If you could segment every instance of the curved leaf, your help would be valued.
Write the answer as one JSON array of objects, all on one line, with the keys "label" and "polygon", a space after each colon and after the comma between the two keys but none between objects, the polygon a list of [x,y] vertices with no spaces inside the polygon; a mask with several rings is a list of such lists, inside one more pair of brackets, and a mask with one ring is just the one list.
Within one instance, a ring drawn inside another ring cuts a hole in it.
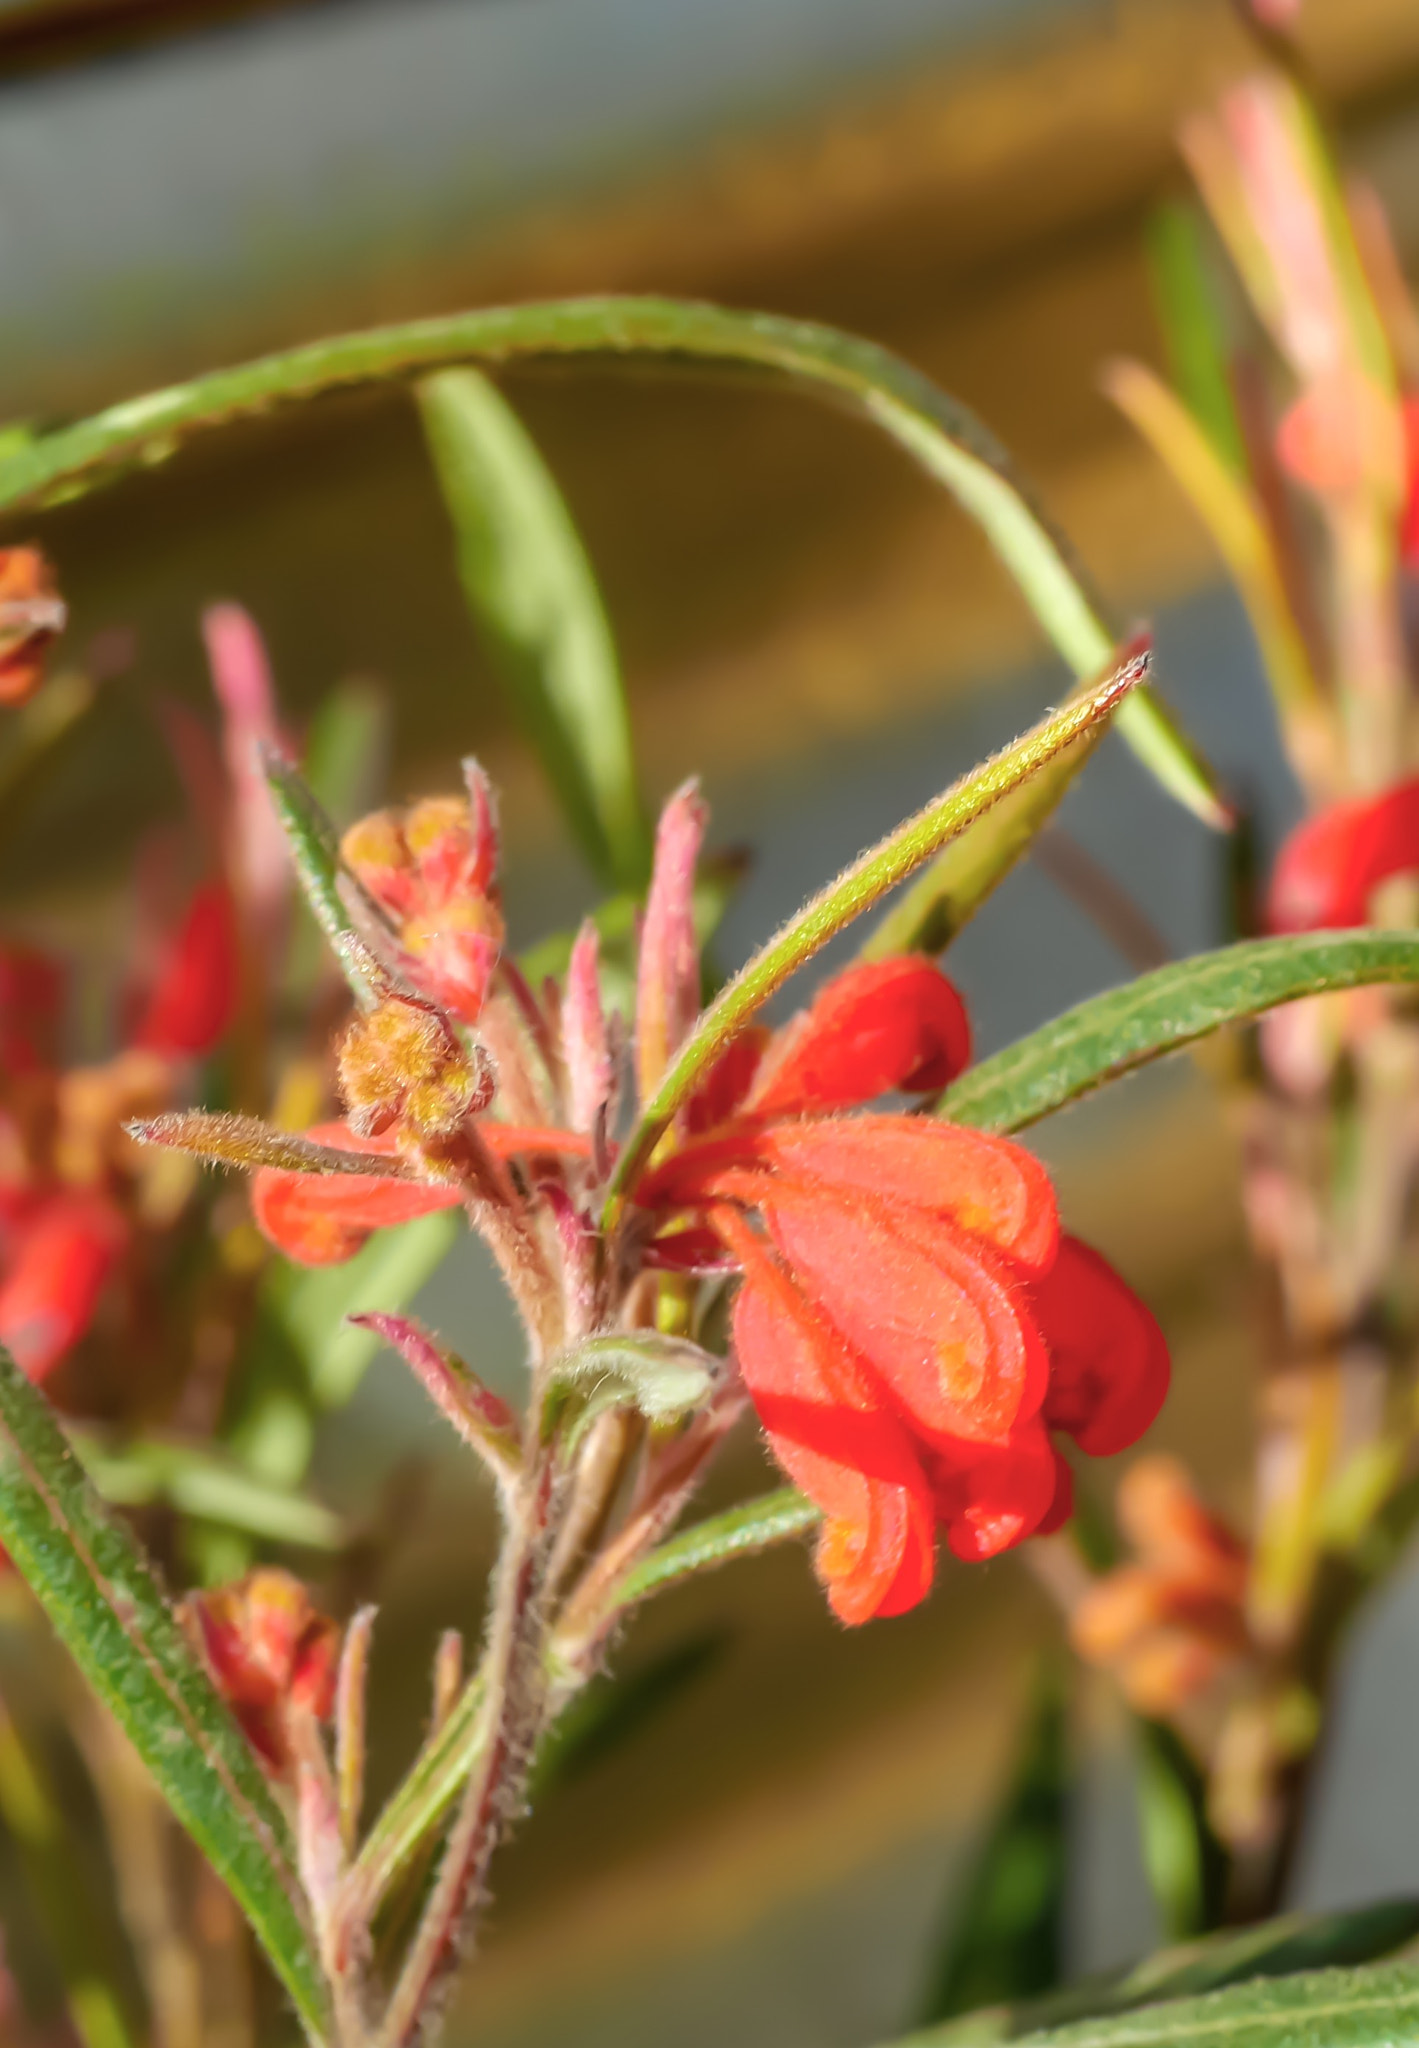
[{"label": "curved leaf", "polygon": [[356,955],[349,952],[341,942],[359,937],[342,893],[342,881],[346,888],[357,886],[340,861],[338,836],[333,825],[301,774],[278,753],[270,749],[263,751],[262,765],[274,810],[286,836],[295,872],[312,915],[331,947],[359,1006],[369,1011],[377,996]]},{"label": "curved leaf", "polygon": [[947,844],[1074,746],[1102,728],[1147,672],[1147,649],[1125,656],[1120,666],[958,782],[871,848],[825,887],[746,963],[705,1011],[679,1049],[624,1147],[612,1180],[607,1213],[609,1221],[675,1115],[709,1067],[770,997],[839,931],[878,902]]},{"label": "curved leaf", "polygon": [[[1204,1993],[1258,1980],[1292,1977],[1337,1965],[1367,1963],[1391,1954],[1419,1931],[1419,1900],[1405,1898],[1327,1914],[1293,1913],[1242,1931],[1229,1930],[1162,1951],[1129,1970],[1073,1985],[1047,1998],[990,2008],[910,2036],[896,2048],[989,2048],[1006,2041],[1055,2038],[1044,2031],[1087,2018],[1097,2019],[1149,2006],[1164,2014],[1178,2009],[1161,2001],[1189,1999],[1195,2005]],[[1224,2030],[1199,2036],[1180,2034],[1163,2037],[1181,2042],[1201,2037],[1229,2043],[1232,2037]],[[1118,2048],[1134,2037],[1122,2029],[1116,2038]]]},{"label": "curved leaf", "polygon": [[937,1101],[936,1112],[952,1121],[994,1131],[1018,1131],[1107,1082],[1223,1028],[1281,1004],[1321,993],[1373,984],[1419,981],[1419,934],[1367,929],[1261,940],[1235,945],[1170,965],[1080,1005],[964,1073]]},{"label": "curved leaf", "polygon": [[[840,399],[888,434],[952,493],[982,527],[1063,659],[1080,680],[1098,673],[1116,639],[1066,545],[1036,506],[1004,451],[974,416],[885,349],[828,327],[694,303],[652,298],[606,297],[487,309],[331,338],[138,398],[15,448],[0,460],[0,510],[63,502],[128,467],[160,463],[197,432],[340,389],[413,376],[470,360],[493,363],[540,357],[644,355],[747,364]],[[1121,722],[1125,737],[1173,795],[1214,824],[1224,820],[1209,773],[1152,695],[1141,695]]]},{"label": "curved leaf", "polygon": [[326,2011],[323,1978],[312,1946],[288,1828],[251,1748],[222,1703],[128,1532],[103,1508],[45,1400],[4,1351],[0,1351],[0,1538],[79,1667],[141,1755],[166,1799],[244,1910],[312,2036],[321,2036]]},{"label": "curved leaf", "polygon": [[1246,607],[1281,715],[1314,718],[1323,706],[1323,693],[1302,633],[1292,612],[1284,579],[1264,513],[1248,482],[1226,464],[1190,411],[1151,370],[1136,362],[1121,359],[1106,367],[1104,389],[1157,454],[1201,519],[1227,566]]},{"label": "curved leaf", "polygon": [[649,878],[650,840],[635,773],[631,731],[617,654],[590,563],[557,485],[517,415],[490,381],[474,370],[445,371],[420,383],[419,400],[425,431],[457,540],[462,587],[511,700],[534,742],[564,810],[597,876],[606,883],[639,890]]},{"label": "curved leaf", "polygon": [[[1419,2040],[1419,1971],[1408,1965],[1346,1970],[1328,1970],[1249,1982],[1203,1996],[1150,2005],[1137,2010],[1016,2037],[1030,2048],[1342,2048],[1386,2048]],[[929,2048],[930,2035],[913,2042],[913,2048]]]}]

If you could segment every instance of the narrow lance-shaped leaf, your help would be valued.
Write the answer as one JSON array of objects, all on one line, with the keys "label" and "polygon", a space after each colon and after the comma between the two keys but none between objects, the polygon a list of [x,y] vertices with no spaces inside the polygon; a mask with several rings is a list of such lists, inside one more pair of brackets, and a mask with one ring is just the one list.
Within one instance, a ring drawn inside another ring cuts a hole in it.
[{"label": "narrow lance-shaped leaf", "polygon": [[[954,495],[983,530],[1063,659],[1079,679],[1098,673],[1115,638],[1061,538],[1034,504],[1002,448],[967,410],[885,349],[827,327],[689,302],[631,297],[572,300],[474,311],[328,339],[131,400],[0,456],[0,510],[73,497],[128,467],[163,460],[195,433],[338,389],[410,377],[462,361],[502,362],[539,357],[642,355],[751,365],[851,406],[892,438]],[[1143,692],[1123,714],[1120,729],[1172,795],[1214,824],[1226,821],[1209,773],[1155,698]]]},{"label": "narrow lance-shaped leaf", "polygon": [[[1037,2037],[1041,2029],[1198,1996],[1234,1984],[1368,1962],[1390,1955],[1419,1931],[1419,1900],[1403,1898],[1329,1914],[1294,1913],[1239,1931],[1227,1930],[1159,1952],[1133,1967],[1077,1983],[1047,1997],[991,2007],[914,2035],[897,2048],[994,2048],[997,2043]],[[1180,2032],[1173,2038],[1179,2048],[1191,2037]],[[1163,2009],[1188,2014],[1192,2008],[1163,2005]],[[1214,2038],[1220,2042],[1231,2038],[1221,2031]],[[1129,2038],[1124,2031],[1117,2047]]]},{"label": "narrow lance-shaped leaf", "polygon": [[[1242,1984],[1204,1996],[1153,2003],[1141,2009],[1044,2031],[1012,2036],[1019,2048],[1336,2048],[1394,2048],[1419,2036],[1419,1971],[1412,1966],[1386,1965],[1349,1970],[1324,1970]],[[910,2048],[933,2048],[956,2037],[928,2032],[911,2038]]]},{"label": "narrow lance-shaped leaf", "polygon": [[134,1141],[183,1151],[213,1163],[254,1170],[264,1168],[299,1173],[404,1179],[412,1177],[410,1168],[395,1155],[352,1151],[324,1145],[263,1123],[260,1119],[235,1113],[185,1110],[166,1112],[148,1120],[131,1122],[124,1127]]},{"label": "narrow lance-shaped leaf", "polygon": [[508,1404],[484,1385],[462,1359],[438,1343],[416,1319],[378,1311],[351,1314],[350,1323],[375,1335],[398,1353],[443,1416],[504,1483],[515,1479],[523,1467],[518,1417]]},{"label": "narrow lance-shaped leaf", "polygon": [[311,913],[327,939],[359,1005],[368,1011],[377,999],[377,990],[362,968],[360,953],[349,948],[359,938],[343,892],[360,886],[342,867],[335,829],[298,771],[277,752],[264,750],[263,765],[274,808],[286,835],[296,873]]},{"label": "narrow lance-shaped leaf", "polygon": [[1228,339],[1214,271],[1204,242],[1202,221],[1194,205],[1169,201],[1155,209],[1147,225],[1146,248],[1153,298],[1167,349],[1172,379],[1210,445],[1237,476],[1247,475],[1247,453],[1230,381]]},{"label": "narrow lance-shaped leaf", "polygon": [[[356,677],[331,689],[316,709],[307,734],[304,758],[304,781],[319,810],[331,824],[330,841],[334,840],[334,827],[362,817],[379,802],[390,743],[391,712],[387,694],[373,681]],[[308,1003],[326,956],[322,928],[303,919],[293,929],[284,970],[285,995],[293,1011]]]},{"label": "narrow lance-shaped leaf", "polygon": [[133,1743],[169,1804],[243,1908],[310,2033],[319,2038],[326,2014],[323,1982],[306,1923],[289,1831],[253,1753],[217,1695],[128,1532],[103,1509],[43,1397],[0,1351],[0,1539],[83,1673]]},{"label": "narrow lance-shaped leaf", "polygon": [[1245,604],[1281,715],[1314,719],[1323,701],[1304,638],[1292,613],[1263,512],[1246,483],[1223,460],[1185,406],[1142,364],[1122,360],[1108,366],[1104,388],[1159,456],[1203,522],[1224,559]]},{"label": "narrow lance-shaped leaf", "polygon": [[1359,930],[1260,940],[1221,949],[1170,965],[1081,1004],[963,1074],[936,1102],[937,1112],[952,1121],[994,1131],[1018,1131],[1106,1083],[1223,1028],[1273,1007],[1316,994],[1374,984],[1419,982],[1419,936],[1399,931]]},{"label": "narrow lance-shaped leaf", "polygon": [[1199,1935],[1219,1924],[1227,1879],[1227,1853],[1208,1822],[1206,1778],[1188,1749],[1171,1726],[1139,1716],[1135,1718],[1136,1766],[1135,1784],[1144,1863],[1164,1933],[1177,1940]]},{"label": "narrow lance-shaped leaf", "polygon": [[638,889],[649,873],[649,838],[634,767],[631,730],[617,655],[591,566],[558,487],[516,413],[486,377],[467,369],[446,371],[420,383],[419,398],[425,432],[457,538],[460,575],[471,612],[486,642],[503,687],[532,739],[582,849],[602,882]]},{"label": "narrow lance-shaped leaf", "polygon": [[820,1510],[792,1487],[784,1487],[691,1525],[649,1553],[625,1575],[614,1591],[613,1605],[625,1608],[698,1574],[740,1557],[755,1555],[772,1546],[812,1531],[822,1516]]},{"label": "narrow lance-shaped leaf", "polygon": [[875,904],[981,816],[1107,720],[1148,671],[1147,650],[1133,653],[1092,689],[1045,718],[1028,733],[953,786],[858,859],[781,929],[723,989],[680,1048],[624,1149],[612,1184],[611,1215],[700,1077],[765,1002],[834,935]]}]

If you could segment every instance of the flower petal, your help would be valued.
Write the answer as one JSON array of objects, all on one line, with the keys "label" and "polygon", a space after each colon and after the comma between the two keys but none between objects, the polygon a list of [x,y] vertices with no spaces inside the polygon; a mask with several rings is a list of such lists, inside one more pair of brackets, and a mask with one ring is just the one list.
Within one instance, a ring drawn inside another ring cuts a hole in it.
[{"label": "flower petal", "polygon": [[735,1303],[732,1328],[740,1369],[776,1457],[791,1479],[823,1510],[826,1518],[816,1562],[834,1612],[852,1626],[879,1614],[903,1612],[926,1595],[933,1576],[933,1515],[928,1484],[911,1440],[902,1425],[879,1404],[871,1379],[741,1217],[724,1224],[746,1276]]},{"label": "flower petal", "polygon": [[732,1118],[742,1105],[758,1073],[771,1034],[762,1026],[750,1026],[736,1037],[714,1063],[686,1105],[685,1130],[691,1137],[710,1131]]},{"label": "flower petal", "polygon": [[1011,1548],[1035,1532],[1052,1512],[1058,1481],[1055,1454],[1043,1426],[1036,1419],[1013,1432],[1004,1442],[987,1444],[961,1442],[937,1452],[931,1462],[938,1514],[947,1531],[947,1541],[954,1554],[967,1561],[981,1561]]},{"label": "flower petal", "polygon": [[237,935],[230,896],[221,884],[206,884],[195,891],[185,920],[152,991],[134,1038],[135,1046],[173,1058],[194,1057],[210,1051],[225,1033],[235,1009],[238,981]]},{"label": "flower petal", "polygon": [[945,1123],[901,1116],[870,1115],[779,1126],[763,1134],[759,1148],[768,1162],[796,1180],[815,1179],[845,1192],[867,1194],[945,1216],[958,1226],[986,1240],[1029,1272],[1045,1272],[1053,1260],[1058,1239],[1057,1204],[1047,1171],[1032,1154],[1009,1140]]},{"label": "flower petal", "polygon": [[120,1211],[101,1194],[61,1193],[44,1202],[21,1231],[0,1286],[0,1338],[29,1377],[38,1382],[46,1377],[85,1333],[91,1323],[101,1295],[128,1242],[128,1228]]},{"label": "flower petal", "polygon": [[1268,903],[1268,922],[1272,930],[1282,932],[1348,927],[1365,923],[1370,896],[1381,883],[1397,874],[1419,868],[1419,777],[1397,785],[1378,795],[1336,804],[1300,826],[1284,843],[1273,870]]},{"label": "flower petal", "polygon": [[642,1101],[649,1100],[700,1008],[700,968],[693,916],[694,878],[708,814],[693,780],[682,786],[667,802],[658,825],[653,869],[640,940],[636,1003],[636,1067]]},{"label": "flower petal", "polygon": [[1050,1378],[1043,1411],[1047,1424],[1072,1436],[1086,1453],[1096,1456],[1112,1455],[1136,1442],[1157,1416],[1169,1388],[1170,1362],[1165,1339],[1153,1315],[1099,1253],[1072,1236],[1063,1235],[1053,1268],[1029,1287],[1033,1311],[1050,1351]]},{"label": "flower petal", "polygon": [[253,1176],[251,1193],[254,1218],[266,1239],[294,1262],[312,1266],[343,1263],[359,1250],[373,1229],[394,1226],[460,1203],[461,1197],[457,1188],[359,1175],[307,1175],[264,1169]]},{"label": "flower petal", "polygon": [[1036,1412],[1044,1395],[1048,1367],[1044,1346],[1030,1316],[1025,1295],[991,1252],[944,1221],[824,1188],[780,1183],[765,1192],[758,1202],[775,1243],[850,1346],[872,1365],[915,1428],[931,1442],[948,1446],[955,1438],[1000,1439]]},{"label": "flower petal", "polygon": [[852,966],[824,987],[809,1010],[785,1028],[781,1050],[749,1104],[755,1113],[774,1116],[824,1112],[855,1106],[892,1091],[930,1093],[943,1087],[970,1062],[970,1023],[957,990],[934,963],[918,954]]},{"label": "flower petal", "polygon": [[571,952],[562,1007],[563,1049],[567,1072],[571,1122],[577,1130],[590,1133],[610,1104],[615,1076],[600,980],[600,944],[596,924],[589,918],[584,921]]}]

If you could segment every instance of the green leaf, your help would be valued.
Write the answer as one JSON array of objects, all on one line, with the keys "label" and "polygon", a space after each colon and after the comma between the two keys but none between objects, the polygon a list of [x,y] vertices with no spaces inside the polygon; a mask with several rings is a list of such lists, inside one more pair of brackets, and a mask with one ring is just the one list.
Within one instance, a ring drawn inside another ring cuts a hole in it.
[{"label": "green leaf", "polygon": [[1223,559],[1245,606],[1281,716],[1315,721],[1323,708],[1324,694],[1293,611],[1266,514],[1245,475],[1235,473],[1186,407],[1145,365],[1117,360],[1105,370],[1105,390],[1157,455],[1201,519]]},{"label": "green leaf", "polygon": [[489,1731],[484,1713],[486,1686],[481,1673],[472,1675],[441,1727],[431,1736],[370,1829],[355,1861],[360,1905],[372,1914],[400,1873],[410,1865],[453,1804],[486,1745]]},{"label": "green leaf", "polygon": [[344,1545],[346,1531],[338,1515],[310,1497],[266,1483],[229,1456],[203,1445],[143,1438],[115,1449],[75,1433],[71,1437],[73,1448],[101,1496],[112,1505],[132,1508],[163,1500],[177,1512],[222,1525],[258,1539],[322,1551],[336,1551]]},{"label": "green leaf", "polygon": [[1147,652],[1132,656],[1089,691],[1073,699],[903,823],[823,889],[763,947],[725,987],[681,1045],[651,1102],[645,1105],[617,1164],[607,1211],[609,1221],[676,1114],[703,1075],[760,1008],[822,946],[992,808],[1073,745],[1103,725],[1147,671]]},{"label": "green leaf", "polygon": [[[1187,2043],[1204,2040],[1232,2048],[1231,2011],[1224,2012],[1219,2027],[1154,2033],[1151,2028],[1164,2014],[1193,2023],[1206,1994],[1234,1984],[1260,1989],[1259,1980],[1297,1979],[1309,1989],[1327,1981],[1313,1974],[1331,1966],[1368,1963],[1394,1952],[1419,1932],[1419,1901],[1407,1898],[1329,1914],[1292,1914],[1240,1931],[1227,1930],[1159,1953],[1133,1968],[1073,1985],[1052,1997],[988,2009],[911,2036],[896,2048],[991,2048],[1004,2041],[1094,2040],[1094,2032],[1068,2023],[1088,2019],[1100,2022],[1097,2036],[1102,2048],[1130,2048],[1137,2039]],[[1413,2031],[1400,2035],[1344,2035],[1341,2039],[1375,2044],[1414,2039]],[[1109,2027],[1108,2018],[1149,2007],[1139,2018],[1140,2035],[1127,2026]],[[1311,2048],[1313,2036],[1304,2031],[1292,2042]],[[1382,1973],[1354,1971],[1360,1981]],[[1063,2035],[1045,2031],[1050,2028],[1069,2028]]]},{"label": "green leaf", "polygon": [[1419,936],[1399,931],[1365,929],[1266,939],[1232,946],[1176,963],[1085,1002],[964,1073],[936,1102],[937,1114],[984,1130],[1018,1131],[1110,1081],[1223,1028],[1281,1004],[1316,994],[1373,984],[1419,982]]},{"label": "green leaf", "polygon": [[754,1555],[774,1545],[814,1530],[821,1518],[821,1510],[794,1489],[787,1486],[700,1521],[665,1542],[632,1567],[613,1592],[611,1605],[625,1608],[686,1579],[742,1556]]},{"label": "green leaf", "polygon": [[469,605],[507,694],[533,741],[582,849],[602,882],[639,890],[649,878],[651,842],[637,784],[629,718],[615,646],[589,561],[558,487],[516,414],[488,378],[473,370],[450,370],[422,381],[418,389],[424,428],[457,538],[460,575]]},{"label": "green leaf", "polygon": [[[414,376],[467,360],[492,363],[586,355],[641,356],[750,365],[847,405],[891,437],[953,494],[984,531],[1050,639],[1078,679],[1096,675],[1116,638],[1065,544],[1033,502],[1002,448],[972,414],[899,359],[868,341],[811,323],[658,298],[610,297],[486,309],[327,339],[131,400],[0,456],[0,510],[64,501],[129,468],[162,462],[194,434],[336,390]],[[1124,736],[1167,789],[1211,823],[1225,820],[1209,774],[1155,698],[1142,693],[1120,720]]]},{"label": "green leaf", "polygon": [[171,1807],[241,1905],[312,2036],[320,2037],[326,2016],[323,1978],[313,1949],[287,1825],[250,1747],[219,1699],[128,1532],[104,1510],[43,1397],[0,1351],[0,1539],[83,1673],[133,1743]]},{"label": "green leaf", "polygon": [[303,775],[312,796],[329,818],[346,825],[363,816],[379,802],[391,740],[392,715],[387,692],[375,681],[355,677],[332,688],[319,703],[306,734]]},{"label": "green leaf", "polygon": [[1219,1924],[1227,1873],[1227,1856],[1206,1818],[1206,1781],[1188,1750],[1169,1725],[1139,1717],[1136,1721],[1138,1806],[1144,1861],[1164,1932],[1176,1940],[1198,1935]]},{"label": "green leaf", "polygon": [[570,1416],[564,1451],[569,1457],[594,1418],[614,1407],[633,1407],[654,1423],[668,1422],[702,1407],[712,1393],[721,1362],[691,1342],[647,1331],[617,1333],[588,1338],[548,1361],[548,1387],[544,1417],[544,1436]]},{"label": "green leaf", "polygon": [[376,991],[341,942],[359,937],[341,891],[342,879],[347,890],[359,886],[342,867],[336,830],[299,772],[275,751],[267,750],[262,761],[274,808],[286,835],[296,873],[312,915],[331,946],[359,1005],[368,1011],[375,1005]]},{"label": "green leaf", "polygon": [[1211,446],[1237,476],[1246,477],[1248,466],[1245,444],[1233,396],[1228,363],[1230,352],[1218,281],[1205,244],[1201,220],[1194,205],[1169,200],[1154,210],[1146,230],[1146,250],[1154,301],[1167,349],[1173,381]]},{"label": "green leaf", "polygon": [[1070,1774],[1067,1695],[1060,1671],[1054,1668],[1041,1676],[1011,1782],[960,1890],[960,1901],[935,1964],[920,2018],[923,2024],[944,2020],[989,2003],[1027,1998],[1053,1988],[1062,1973],[1067,1879]]},{"label": "green leaf", "polygon": [[1085,737],[985,814],[945,848],[877,924],[860,950],[863,959],[881,959],[908,952],[941,953],[1026,853],[1103,737],[1103,730]]},{"label": "green leaf", "polygon": [[[368,813],[379,802],[390,745],[391,712],[386,692],[374,681],[355,678],[330,690],[318,706],[307,733],[304,760],[304,779],[317,808],[336,827],[343,827]],[[320,929],[303,920],[292,931],[284,972],[283,994],[293,1013],[309,1004],[327,956]]]}]

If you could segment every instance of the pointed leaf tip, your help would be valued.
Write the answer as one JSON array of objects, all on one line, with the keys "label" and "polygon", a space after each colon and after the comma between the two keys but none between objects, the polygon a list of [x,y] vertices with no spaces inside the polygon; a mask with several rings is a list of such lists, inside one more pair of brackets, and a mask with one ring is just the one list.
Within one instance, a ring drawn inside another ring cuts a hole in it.
[{"label": "pointed leaf tip", "polygon": [[347,1316],[348,1324],[375,1334],[399,1354],[445,1419],[490,1466],[500,1481],[508,1481],[520,1471],[523,1462],[518,1418],[511,1407],[483,1383],[465,1362],[443,1346],[414,1318],[378,1311],[364,1311]]},{"label": "pointed leaf tip", "polygon": [[395,1155],[350,1150],[316,1143],[295,1134],[280,1131],[255,1118],[228,1112],[190,1111],[168,1112],[149,1120],[132,1120],[124,1126],[126,1133],[138,1144],[163,1146],[192,1154],[210,1162],[252,1170],[267,1168],[305,1174],[334,1174],[406,1179],[414,1177],[405,1162]]}]

